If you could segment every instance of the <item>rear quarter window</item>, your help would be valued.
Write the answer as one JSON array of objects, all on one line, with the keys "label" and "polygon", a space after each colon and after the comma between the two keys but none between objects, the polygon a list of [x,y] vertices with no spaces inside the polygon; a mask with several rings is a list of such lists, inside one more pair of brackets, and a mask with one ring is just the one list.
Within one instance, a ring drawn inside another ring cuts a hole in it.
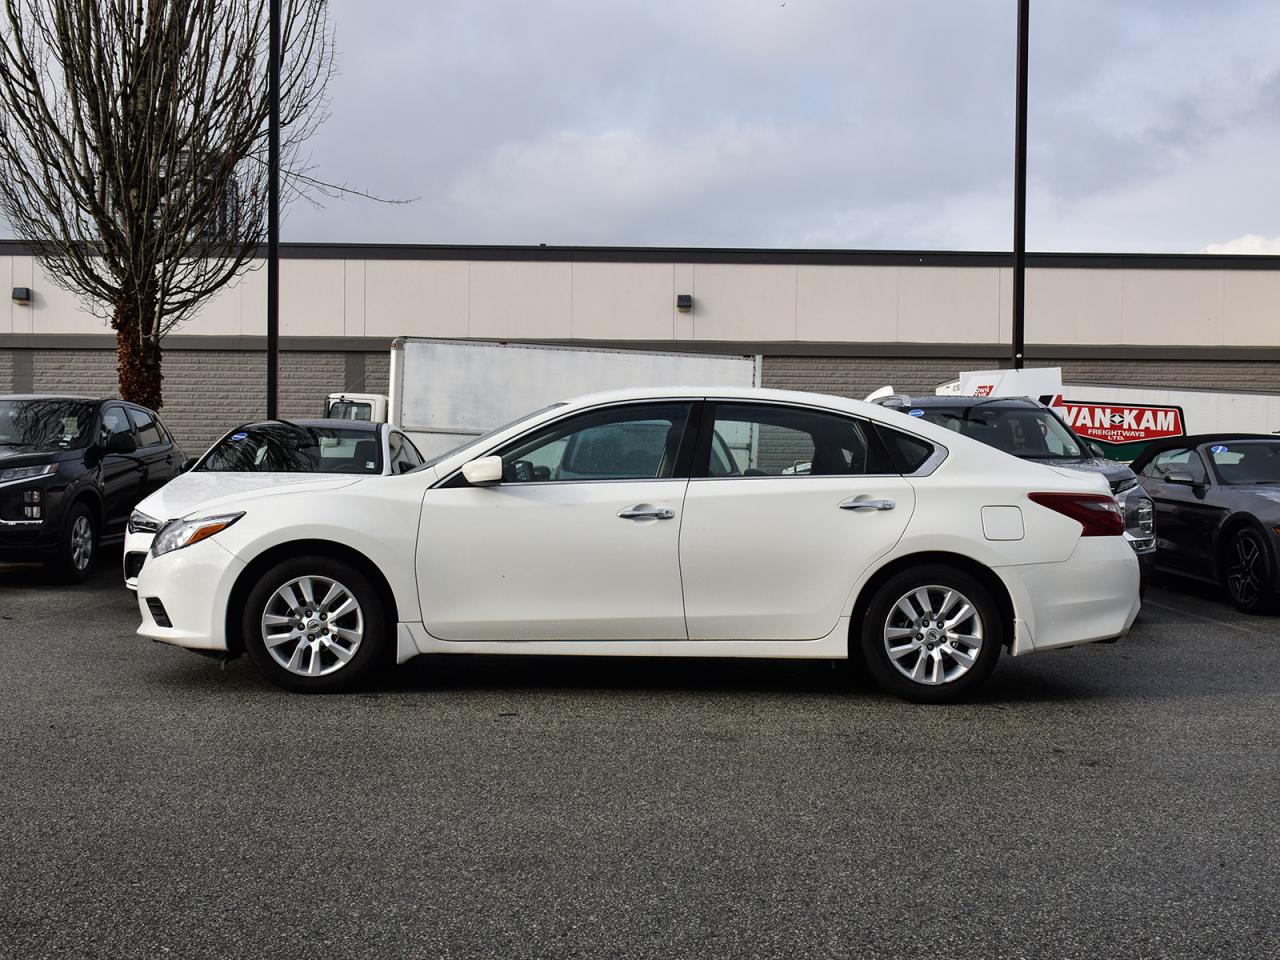
[{"label": "rear quarter window", "polygon": [[906,474],[913,473],[922,467],[936,449],[934,445],[920,438],[912,436],[878,424],[880,436],[898,472]]}]

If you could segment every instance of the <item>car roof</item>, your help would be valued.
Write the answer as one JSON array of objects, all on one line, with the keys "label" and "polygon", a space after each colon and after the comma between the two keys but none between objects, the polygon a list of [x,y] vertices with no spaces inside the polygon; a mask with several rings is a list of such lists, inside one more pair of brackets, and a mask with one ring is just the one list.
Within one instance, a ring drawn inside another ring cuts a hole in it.
[{"label": "car roof", "polygon": [[359,432],[375,432],[384,424],[361,420],[352,420],[337,418],[314,418],[304,419],[282,418],[283,419],[256,421],[243,424],[237,429],[262,428],[280,424],[291,425],[307,428],[334,429],[343,429]]},{"label": "car roof", "polygon": [[1028,397],[979,397],[967,395],[922,396],[918,397],[899,394],[895,394],[875,402],[889,409],[912,408],[955,408],[966,409],[981,405],[996,408],[1004,405],[1022,408],[1044,409],[1043,405]]},{"label": "car roof", "polygon": [[97,398],[79,395],[67,394],[40,394],[32,393],[30,394],[10,394],[0,395],[0,400],[16,400],[20,401],[37,400],[64,400],[97,403],[103,403],[117,398]]},{"label": "car roof", "polygon": [[1217,442],[1256,441],[1261,440],[1280,441],[1280,435],[1274,434],[1244,433],[1227,433],[1223,432],[1189,435],[1171,438],[1166,438],[1150,442],[1133,462],[1131,466],[1136,472],[1147,464],[1156,454],[1172,449],[1197,448],[1206,444]]}]

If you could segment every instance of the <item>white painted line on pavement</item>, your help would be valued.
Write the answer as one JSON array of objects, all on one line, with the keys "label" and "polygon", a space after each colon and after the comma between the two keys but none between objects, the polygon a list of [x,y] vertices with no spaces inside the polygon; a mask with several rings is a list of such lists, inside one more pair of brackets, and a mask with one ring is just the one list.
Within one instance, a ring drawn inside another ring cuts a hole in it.
[{"label": "white painted line on pavement", "polygon": [[1278,635],[1276,631],[1265,632],[1244,627],[1234,623],[1197,613],[1181,608],[1172,606],[1149,600],[1144,600],[1142,605],[1155,607],[1175,613],[1192,616],[1227,628],[1266,639],[1273,639]]}]

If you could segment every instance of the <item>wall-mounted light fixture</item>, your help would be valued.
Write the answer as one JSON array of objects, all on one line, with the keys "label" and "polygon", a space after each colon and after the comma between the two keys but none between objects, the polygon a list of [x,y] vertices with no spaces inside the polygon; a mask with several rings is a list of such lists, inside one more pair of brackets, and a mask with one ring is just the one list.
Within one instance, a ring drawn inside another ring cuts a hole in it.
[{"label": "wall-mounted light fixture", "polygon": [[24,287],[15,287],[12,291],[12,300],[16,303],[29,305],[31,301],[31,292],[30,288]]},{"label": "wall-mounted light fixture", "polygon": [[676,298],[676,309],[680,312],[690,312],[693,305],[693,299],[691,294],[678,294]]}]

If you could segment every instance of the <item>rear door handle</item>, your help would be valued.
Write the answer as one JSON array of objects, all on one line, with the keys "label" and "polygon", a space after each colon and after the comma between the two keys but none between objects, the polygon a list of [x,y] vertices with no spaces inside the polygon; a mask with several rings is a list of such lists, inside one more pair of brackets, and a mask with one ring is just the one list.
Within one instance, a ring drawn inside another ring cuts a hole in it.
[{"label": "rear door handle", "polygon": [[674,518],[675,512],[671,507],[658,507],[646,504],[638,504],[620,510],[616,515],[620,518],[634,520],[653,519],[666,520]]},{"label": "rear door handle", "polygon": [[840,509],[853,510],[878,510],[885,511],[894,509],[897,505],[894,500],[885,498],[881,499],[860,499],[856,497],[851,497],[842,501],[838,505]]}]

